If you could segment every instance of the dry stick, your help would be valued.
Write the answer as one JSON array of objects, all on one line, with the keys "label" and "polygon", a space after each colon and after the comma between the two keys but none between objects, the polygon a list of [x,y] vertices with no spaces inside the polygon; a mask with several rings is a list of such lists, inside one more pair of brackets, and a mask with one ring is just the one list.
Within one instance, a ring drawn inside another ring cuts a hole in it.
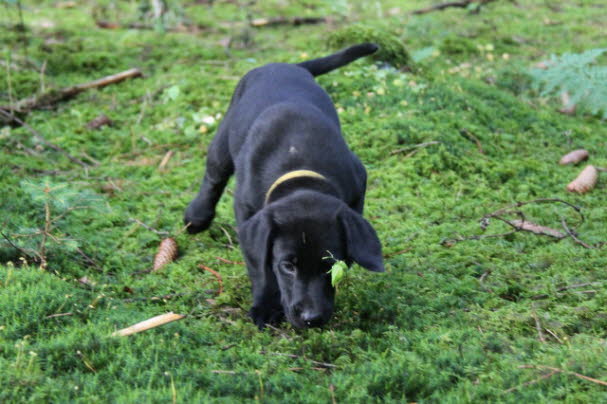
[{"label": "dry stick", "polygon": [[173,321],[180,320],[186,316],[170,312],[149,319],[138,323],[132,326],[117,331],[111,334],[114,336],[126,336],[137,333],[166,324]]},{"label": "dry stick", "polygon": [[160,231],[150,226],[135,218],[131,217],[129,217],[129,220],[136,223],[150,231],[151,231],[159,235],[165,236],[169,235],[169,232],[164,231]]},{"label": "dry stick", "polygon": [[413,149],[413,150],[429,146],[438,144],[442,143],[439,141],[428,141],[430,142],[426,142],[414,145],[408,146],[402,148],[396,149],[390,152],[390,155],[398,154],[399,153]]},{"label": "dry stick", "polygon": [[566,223],[564,217],[561,221],[561,223],[566,232],[576,243],[581,245],[585,248],[590,249],[594,249],[599,247],[592,246],[584,242],[578,238],[574,231],[571,230]]},{"label": "dry stick", "polygon": [[46,316],[45,319],[48,319],[60,317],[69,316],[73,315],[74,314],[70,312],[65,312],[67,313],[58,313]]},{"label": "dry stick", "polygon": [[239,265],[245,265],[245,263],[243,262],[237,261],[233,261],[217,256],[215,258],[220,261],[228,264]]},{"label": "dry stick", "polygon": [[484,155],[484,149],[483,151],[482,145],[480,141],[472,132],[467,129],[463,129],[459,131],[461,135],[468,140],[472,140],[476,145],[479,153]]},{"label": "dry stick", "polygon": [[563,344],[563,342],[554,332],[549,329],[546,328],[545,330],[554,338],[561,344]]},{"label": "dry stick", "polygon": [[530,232],[539,235],[543,235],[559,239],[565,238],[566,234],[559,232],[559,231],[524,220],[517,219],[512,221],[506,220],[500,217],[495,217],[495,218],[503,221],[518,230]]},{"label": "dry stick", "polygon": [[581,379],[589,381],[603,386],[607,386],[607,382],[605,381],[586,376],[576,372],[570,371],[564,369],[543,365],[522,365],[518,367],[520,368],[543,369],[549,370],[557,372],[562,373],[573,375]]},{"label": "dry stick", "polygon": [[137,68],[133,68],[113,75],[107,76],[97,80],[65,88],[55,91],[50,91],[38,96],[32,97],[18,101],[13,107],[0,107],[0,109],[16,111],[21,112],[25,112],[42,107],[49,106],[73,97],[86,90],[93,88],[99,88],[120,82],[129,78],[139,77],[143,76],[142,72]]},{"label": "dry stick", "polygon": [[546,342],[539,319],[534,309],[532,312],[533,319],[534,318],[536,330],[537,330],[539,339],[542,343],[545,343]]},{"label": "dry stick", "polygon": [[272,26],[283,25],[292,25],[297,26],[307,24],[313,24],[324,23],[329,21],[329,19],[325,17],[286,17],[282,17],[266,18],[259,18],[251,20],[250,23],[251,26],[256,28]]},{"label": "dry stick", "polygon": [[80,165],[84,167],[88,167],[88,165],[79,159],[71,155],[67,151],[60,147],[50,142],[44,138],[41,134],[28,124],[23,121],[12,114],[4,110],[3,107],[0,107],[0,114],[5,117],[8,123],[15,122],[26,129],[39,141],[48,147],[52,149],[65,155],[71,161]]},{"label": "dry stick", "polygon": [[222,278],[220,274],[214,270],[202,264],[199,264],[198,267],[202,269],[211,273],[217,280],[219,287],[216,295],[220,295],[223,291],[223,282]]}]

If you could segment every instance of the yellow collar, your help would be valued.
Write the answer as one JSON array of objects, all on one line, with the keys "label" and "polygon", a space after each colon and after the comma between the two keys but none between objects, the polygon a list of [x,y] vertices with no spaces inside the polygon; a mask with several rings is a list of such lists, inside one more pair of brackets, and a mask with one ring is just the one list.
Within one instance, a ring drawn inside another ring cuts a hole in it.
[{"label": "yellow collar", "polygon": [[281,184],[289,180],[296,178],[304,177],[315,178],[323,180],[326,180],[326,177],[314,171],[308,170],[294,170],[286,173],[279,177],[270,187],[267,192],[265,196],[265,200],[264,204],[267,204],[273,191]]}]

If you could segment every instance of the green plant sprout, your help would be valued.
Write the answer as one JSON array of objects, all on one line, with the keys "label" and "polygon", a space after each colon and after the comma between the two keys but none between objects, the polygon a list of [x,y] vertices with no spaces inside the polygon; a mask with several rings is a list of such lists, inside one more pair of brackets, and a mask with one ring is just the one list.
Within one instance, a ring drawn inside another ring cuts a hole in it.
[{"label": "green plant sprout", "polygon": [[346,274],[346,271],[348,267],[344,261],[335,259],[334,255],[328,250],[329,256],[322,258],[325,259],[330,259],[334,260],[334,263],[330,269],[327,273],[331,274],[331,283],[333,287],[337,287],[342,280]]}]

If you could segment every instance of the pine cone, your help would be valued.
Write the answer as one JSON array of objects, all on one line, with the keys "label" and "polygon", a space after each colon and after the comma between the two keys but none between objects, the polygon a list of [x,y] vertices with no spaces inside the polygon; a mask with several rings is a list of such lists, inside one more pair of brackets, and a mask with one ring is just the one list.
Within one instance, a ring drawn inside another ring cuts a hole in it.
[{"label": "pine cone", "polygon": [[587,165],[577,177],[567,186],[567,190],[571,192],[576,192],[582,194],[587,192],[593,189],[597,182],[599,173],[597,169],[591,165]]},{"label": "pine cone", "polygon": [[153,266],[153,271],[159,270],[166,265],[174,261],[177,256],[178,252],[178,248],[177,244],[173,238],[167,238],[162,240],[159,246],[157,254],[155,256]]}]

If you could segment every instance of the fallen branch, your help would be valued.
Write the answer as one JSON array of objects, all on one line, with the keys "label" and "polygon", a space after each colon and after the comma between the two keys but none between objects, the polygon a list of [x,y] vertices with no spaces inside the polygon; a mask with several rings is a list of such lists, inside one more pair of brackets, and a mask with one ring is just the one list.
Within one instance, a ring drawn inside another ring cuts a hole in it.
[{"label": "fallen branch", "polygon": [[218,256],[214,257],[219,261],[229,264],[238,265],[245,265],[245,263],[240,261],[232,261]]},{"label": "fallen branch", "polygon": [[536,224],[525,220],[516,219],[511,221],[503,220],[518,230],[530,232],[539,235],[543,235],[560,239],[565,238],[567,235],[554,229]]},{"label": "fallen branch", "polygon": [[[143,76],[142,72],[137,68],[133,68],[113,75],[107,76],[97,80],[57,90],[44,93],[38,96],[27,98],[19,101],[13,105],[0,107],[0,110],[17,112],[21,113],[25,113],[31,110],[50,106],[73,97],[82,92],[89,89],[103,87],[123,81],[130,78],[134,78]],[[12,120],[18,121],[13,118]]]},{"label": "fallen branch", "polygon": [[69,316],[73,315],[74,314],[70,312],[65,312],[67,313],[58,313],[46,316],[45,319],[48,319],[60,317]]},{"label": "fallen branch", "polygon": [[581,245],[585,248],[589,249],[593,249],[598,248],[604,244],[605,243],[601,243],[597,246],[592,246],[584,242],[578,238],[576,233],[568,227],[567,223],[566,223],[565,219],[561,219],[561,223],[566,232],[576,243]]},{"label": "fallen branch", "polygon": [[182,319],[186,316],[170,312],[146,320],[124,329],[122,329],[113,333],[112,336],[126,336],[145,331],[149,329],[153,328],[178,320]]},{"label": "fallen branch", "polygon": [[534,309],[532,312],[532,317],[534,318],[535,324],[536,329],[538,333],[538,337],[541,342],[545,344],[546,340],[543,333],[541,324],[539,319]]},{"label": "fallen branch", "polygon": [[198,267],[202,269],[211,273],[217,280],[219,287],[216,295],[220,295],[223,291],[223,282],[222,278],[220,274],[214,270],[202,264],[199,264]]},{"label": "fallen branch", "polygon": [[250,23],[251,26],[256,28],[273,26],[284,25],[292,25],[296,26],[310,24],[314,24],[325,23],[329,21],[329,19],[325,17],[283,17],[263,18],[259,18],[251,20]]},{"label": "fallen branch", "polygon": [[597,379],[575,372],[549,366],[541,365],[522,365],[518,368],[536,369],[540,369],[549,370],[559,373],[569,374],[584,380],[607,387],[607,382],[602,380]]}]

